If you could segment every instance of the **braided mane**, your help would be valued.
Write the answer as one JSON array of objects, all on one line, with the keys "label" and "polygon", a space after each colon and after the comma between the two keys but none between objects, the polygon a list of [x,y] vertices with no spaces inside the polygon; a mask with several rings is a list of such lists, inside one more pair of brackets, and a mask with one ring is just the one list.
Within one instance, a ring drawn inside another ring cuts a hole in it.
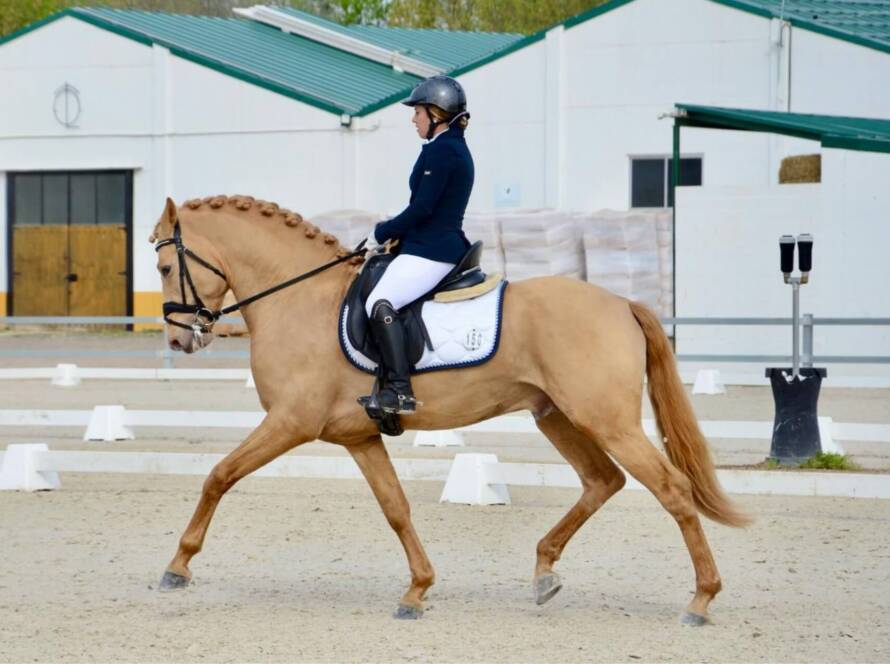
[{"label": "braided mane", "polygon": [[[279,220],[289,227],[295,228],[302,228],[304,236],[311,240],[319,237],[325,244],[334,246],[337,250],[337,256],[341,257],[351,253],[349,249],[343,247],[334,235],[322,231],[316,226],[305,220],[301,214],[281,207],[277,203],[257,199],[247,195],[236,195],[230,196],[219,195],[187,200],[182,207],[194,210],[206,206],[213,210],[219,210],[230,205],[239,211],[246,212],[257,210],[262,216]],[[353,265],[361,264],[365,260],[361,257],[355,257],[347,261]]]}]

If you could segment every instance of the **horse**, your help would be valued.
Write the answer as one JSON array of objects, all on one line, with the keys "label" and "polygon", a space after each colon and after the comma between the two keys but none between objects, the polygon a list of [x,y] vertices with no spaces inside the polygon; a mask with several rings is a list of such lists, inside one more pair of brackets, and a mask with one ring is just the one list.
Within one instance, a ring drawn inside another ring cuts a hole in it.
[{"label": "horse", "polygon": [[[708,606],[721,588],[721,579],[699,519],[699,512],[715,522],[739,528],[750,520],[729,501],[719,485],[708,448],[679,377],[670,343],[656,315],[649,308],[582,281],[559,277],[540,277],[510,283],[504,294],[500,347],[494,357],[479,366],[415,375],[415,393],[425,406],[402,420],[406,430],[454,429],[514,411],[530,410],[539,429],[579,475],[582,489],[576,504],[538,541],[532,586],[536,603],[545,604],[563,585],[554,567],[572,536],[626,482],[622,467],[646,487],[678,524],[695,569],[695,594],[681,616],[681,623],[700,626],[708,620]],[[355,400],[369,391],[371,378],[346,361],[338,341],[340,304],[364,259],[296,213],[248,196],[217,196],[191,200],[179,207],[169,198],[149,240],[157,243],[157,265],[165,298],[166,340],[171,349],[191,354],[213,342],[212,324],[229,289],[239,301],[249,334],[251,368],[265,416],[260,425],[210,471],[192,517],[163,576],[160,589],[176,591],[191,581],[190,561],[201,550],[213,515],[223,495],[239,480],[302,443],[319,440],[343,446],[357,464],[405,551],[411,580],[394,613],[397,618],[418,619],[436,575],[412,524],[410,507],[376,426]],[[645,377],[665,454],[652,445],[642,429],[642,398]]]}]

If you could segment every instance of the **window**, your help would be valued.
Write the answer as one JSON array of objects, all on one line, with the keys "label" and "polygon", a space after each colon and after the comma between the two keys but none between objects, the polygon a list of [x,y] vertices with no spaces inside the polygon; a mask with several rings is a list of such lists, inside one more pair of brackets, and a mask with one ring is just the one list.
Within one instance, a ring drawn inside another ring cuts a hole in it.
[{"label": "window", "polygon": [[11,179],[14,192],[14,212],[13,224],[17,226],[34,225],[126,225],[129,185],[129,173],[113,172],[57,172],[53,173],[39,173],[11,174]]},{"label": "window", "polygon": [[[673,173],[673,159],[669,156],[631,158],[631,208],[664,208],[673,206],[673,193],[671,185]],[[702,157],[681,157],[680,162],[679,186],[700,186],[702,182]]]}]

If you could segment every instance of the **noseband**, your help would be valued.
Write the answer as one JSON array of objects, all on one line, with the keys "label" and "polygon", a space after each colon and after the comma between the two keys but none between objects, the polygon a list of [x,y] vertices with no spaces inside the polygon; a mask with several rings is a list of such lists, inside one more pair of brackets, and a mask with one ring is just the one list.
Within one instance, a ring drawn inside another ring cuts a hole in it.
[{"label": "noseband", "polygon": [[[204,304],[197,291],[190,273],[186,259],[188,257],[220,277],[228,286],[228,280],[223,272],[185,247],[182,241],[180,224],[176,223],[174,227],[173,237],[157,241],[154,250],[158,251],[165,246],[174,245],[177,253],[181,302],[168,301],[163,303],[164,320],[167,324],[190,330],[199,339],[204,334],[211,332],[214,324],[220,317],[238,310],[242,307],[285,288],[312,277],[334,266],[366,253],[364,247],[365,241],[359,244],[355,251],[267,289],[219,310],[212,310]],[[190,324],[184,324],[172,319],[170,315],[177,313],[194,314],[194,321]],[[187,303],[186,284],[191,292],[193,303]]]}]

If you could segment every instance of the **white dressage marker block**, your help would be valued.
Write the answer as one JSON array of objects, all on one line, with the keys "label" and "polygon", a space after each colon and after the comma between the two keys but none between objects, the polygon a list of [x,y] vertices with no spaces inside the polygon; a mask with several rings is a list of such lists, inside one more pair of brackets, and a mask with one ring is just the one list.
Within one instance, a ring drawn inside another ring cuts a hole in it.
[{"label": "white dressage marker block", "polygon": [[706,394],[710,395],[725,394],[727,390],[721,380],[719,370],[698,370],[692,392],[694,394]]},{"label": "white dressage marker block", "polygon": [[497,456],[493,454],[456,454],[439,502],[445,502],[475,505],[511,504],[508,487],[503,484],[488,484],[484,465],[498,462]]},{"label": "white dressage marker block", "polygon": [[12,444],[7,446],[0,468],[0,490],[12,490],[35,491],[56,489],[61,487],[57,472],[41,471],[35,470],[33,457],[35,452],[45,452],[49,450],[46,444]]},{"label": "white dressage marker block", "polygon": [[84,441],[104,441],[131,440],[135,438],[133,432],[124,425],[125,417],[125,408],[120,405],[108,405],[104,406],[96,406],[91,413],[90,420],[83,438]]},{"label": "white dressage marker block", "polygon": [[77,365],[73,364],[58,364],[55,369],[53,376],[51,380],[52,385],[66,387],[71,387],[79,385],[81,381]]},{"label": "white dressage marker block", "polygon": [[844,452],[840,442],[835,440],[832,434],[833,425],[833,421],[831,417],[818,417],[818,426],[820,435],[821,449],[823,453],[831,453],[843,455]]},{"label": "white dressage marker block", "polygon": [[415,436],[413,446],[417,447],[424,446],[440,447],[461,446],[465,445],[462,434],[458,431],[450,430],[440,430],[436,431],[418,431]]}]

